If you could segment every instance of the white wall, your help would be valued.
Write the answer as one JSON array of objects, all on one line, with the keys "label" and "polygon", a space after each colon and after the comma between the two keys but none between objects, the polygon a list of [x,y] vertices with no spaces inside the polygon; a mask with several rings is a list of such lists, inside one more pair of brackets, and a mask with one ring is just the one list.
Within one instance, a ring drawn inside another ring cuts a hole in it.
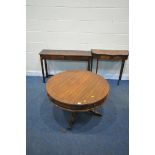
[{"label": "white wall", "polygon": [[[38,53],[43,49],[66,49],[89,50],[93,48],[106,49],[128,49],[128,8],[128,0],[27,0],[27,47],[26,51],[27,67],[27,75],[41,75],[41,70],[39,57]],[[48,68],[54,73],[68,69],[86,69],[86,62],[71,62],[55,61],[53,62],[49,62],[50,67]],[[99,73],[109,78],[118,78],[121,62],[99,62]],[[123,78],[128,78],[128,60],[125,65],[124,71]]]}]

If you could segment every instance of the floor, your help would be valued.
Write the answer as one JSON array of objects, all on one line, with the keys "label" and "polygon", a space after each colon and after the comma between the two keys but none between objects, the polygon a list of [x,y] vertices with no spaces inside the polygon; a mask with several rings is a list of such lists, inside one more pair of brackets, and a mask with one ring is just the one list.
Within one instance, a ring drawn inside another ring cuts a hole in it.
[{"label": "floor", "polygon": [[129,153],[129,81],[121,81],[119,87],[116,80],[108,80],[110,84],[110,94],[103,107],[100,110],[104,116],[100,117],[95,116],[88,112],[84,113],[79,113],[77,120],[73,127],[71,131],[66,130],[67,126],[67,120],[69,119],[70,113],[57,108],[51,102],[48,98],[45,91],[45,85],[42,81],[42,77],[26,77],[27,83],[26,85],[27,106],[27,155],[128,155]]}]

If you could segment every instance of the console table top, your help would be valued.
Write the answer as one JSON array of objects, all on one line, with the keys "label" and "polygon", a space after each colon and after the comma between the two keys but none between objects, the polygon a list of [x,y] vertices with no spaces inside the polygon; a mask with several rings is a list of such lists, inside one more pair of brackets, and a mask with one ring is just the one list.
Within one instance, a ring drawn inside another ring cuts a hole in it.
[{"label": "console table top", "polygon": [[62,57],[62,55],[69,56],[86,56],[91,57],[91,52],[89,51],[75,50],[54,50],[44,49],[38,54],[41,55],[48,55],[57,56],[61,55]]},{"label": "console table top", "polygon": [[105,55],[119,56],[128,56],[129,54],[128,50],[105,50],[97,49],[93,49],[91,50],[92,54]]}]

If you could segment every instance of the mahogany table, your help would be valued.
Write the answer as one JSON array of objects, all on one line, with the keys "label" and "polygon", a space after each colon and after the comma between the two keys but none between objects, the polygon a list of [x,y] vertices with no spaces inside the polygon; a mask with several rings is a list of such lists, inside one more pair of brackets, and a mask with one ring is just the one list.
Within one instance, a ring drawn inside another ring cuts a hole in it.
[{"label": "mahogany table", "polygon": [[117,85],[119,85],[120,79],[121,81],[124,66],[125,62],[126,59],[127,61],[129,53],[128,50],[103,50],[97,49],[93,49],[91,50],[92,56],[91,66],[91,70],[92,72],[92,67],[93,59],[96,58],[97,60],[96,70],[96,74],[97,74],[98,68],[98,61],[101,60],[105,60],[118,61],[122,61],[120,72],[119,77],[119,81],[118,79]]},{"label": "mahogany table", "polygon": [[[45,49],[43,50],[39,53],[40,57],[42,73],[43,78],[43,82],[45,83],[45,79],[49,76],[47,66],[47,61],[45,60],[66,60],[83,61],[87,61],[88,63],[87,71],[88,70],[92,69],[91,68],[90,63],[91,65],[91,52],[89,51],[72,50],[51,50]],[[45,74],[44,69],[45,67]],[[46,72],[46,77],[45,76],[45,75]]]},{"label": "mahogany table", "polygon": [[55,105],[66,110],[71,111],[72,114],[69,123],[69,128],[71,128],[73,123],[74,123],[76,114],[78,112],[84,112],[89,111],[96,115],[101,116],[101,114],[95,111],[95,107],[102,105],[107,97],[109,92],[109,85],[107,81],[102,77],[101,76],[96,74],[89,71],[86,71],[74,70],[72,71],[68,71],[57,74],[48,80],[46,84],[46,91],[49,98]]}]

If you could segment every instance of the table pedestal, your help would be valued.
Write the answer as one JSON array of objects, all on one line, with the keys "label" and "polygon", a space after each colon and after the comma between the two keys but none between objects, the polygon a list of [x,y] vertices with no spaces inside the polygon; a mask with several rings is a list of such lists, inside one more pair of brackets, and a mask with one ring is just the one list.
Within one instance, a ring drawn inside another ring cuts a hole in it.
[{"label": "table pedestal", "polygon": [[[71,112],[71,116],[69,120],[69,125],[67,129],[71,130],[73,125],[75,122],[77,114],[77,112]],[[96,110],[94,108],[93,110],[89,110],[89,113],[90,111],[93,115],[101,117],[103,115]]]}]

